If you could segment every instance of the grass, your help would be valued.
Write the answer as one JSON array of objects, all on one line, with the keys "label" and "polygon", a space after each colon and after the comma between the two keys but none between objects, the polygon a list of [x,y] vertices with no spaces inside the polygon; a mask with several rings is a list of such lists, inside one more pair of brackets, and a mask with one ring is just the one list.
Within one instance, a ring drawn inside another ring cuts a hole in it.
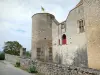
[{"label": "grass", "polygon": [[39,75],[45,75],[37,72],[39,71],[37,71],[35,66],[34,65],[29,67],[30,68],[26,69],[23,67],[21,67],[20,62],[16,62],[16,64],[14,66],[27,72],[32,74]]},{"label": "grass", "polygon": [[[23,70],[29,73],[29,72],[29,70],[21,67],[16,67]],[[39,75],[43,75],[45,74],[37,73],[30,73],[31,74]]]},{"label": "grass", "polygon": [[16,62],[15,67],[20,67],[20,62]]}]

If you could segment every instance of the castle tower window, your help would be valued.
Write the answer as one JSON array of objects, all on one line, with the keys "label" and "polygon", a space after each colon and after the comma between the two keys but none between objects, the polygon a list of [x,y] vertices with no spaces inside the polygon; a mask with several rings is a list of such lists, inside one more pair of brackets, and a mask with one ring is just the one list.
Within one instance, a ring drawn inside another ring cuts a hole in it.
[{"label": "castle tower window", "polygon": [[85,31],[84,28],[84,21],[82,20],[80,20],[78,21],[79,25],[79,32],[81,33]]},{"label": "castle tower window", "polygon": [[52,55],[52,48],[50,46],[49,51],[49,61],[52,61],[53,60]]},{"label": "castle tower window", "polygon": [[62,39],[62,44],[65,45],[66,43],[66,36],[67,35],[63,34]]},{"label": "castle tower window", "polygon": [[37,59],[40,60],[41,54],[41,48],[37,48]]}]

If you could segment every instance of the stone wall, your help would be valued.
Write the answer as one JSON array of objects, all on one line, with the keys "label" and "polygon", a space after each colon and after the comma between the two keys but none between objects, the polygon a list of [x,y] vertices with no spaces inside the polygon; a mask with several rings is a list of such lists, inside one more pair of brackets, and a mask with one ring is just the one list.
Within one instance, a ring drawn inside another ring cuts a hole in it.
[{"label": "stone wall", "polygon": [[20,60],[20,56],[11,55],[9,54],[5,54],[5,58],[7,62],[8,61],[12,64],[14,64],[18,61]]},{"label": "stone wall", "polygon": [[98,70],[85,68],[75,67],[71,66],[69,67],[65,65],[53,64],[54,63],[50,64],[52,63],[38,62],[36,66],[37,66],[38,73],[39,71],[41,74],[48,75],[100,75],[100,71]]},{"label": "stone wall", "polygon": [[26,58],[27,59],[21,58],[20,60],[20,64],[22,69],[28,69],[30,67],[31,63],[32,63],[30,59]]},{"label": "stone wall", "polygon": [[[88,59],[87,54],[87,41],[86,37],[85,32],[80,33],[79,30],[79,26],[78,21],[82,19],[84,22],[84,11],[82,3],[81,5],[76,8],[75,8],[70,11],[68,16],[65,22],[66,31],[62,31],[61,26],[61,25],[62,24],[58,25],[57,24],[53,22],[52,27],[52,40],[53,56],[53,61],[61,64],[71,65],[83,67],[81,66],[87,66],[88,68],[88,63],[87,59],[88,61],[87,57]],[[65,34],[66,34],[67,42],[67,44],[66,45],[62,45],[62,35]],[[60,40],[60,46],[59,43],[59,38]],[[85,26],[84,27],[85,29]]]},{"label": "stone wall", "polygon": [[40,56],[39,54],[40,57],[39,58],[44,61],[45,60],[48,58],[48,53],[49,49],[52,45],[52,19],[55,17],[51,14],[47,13],[38,13],[32,16],[32,58],[33,60],[37,59],[37,48],[41,49],[40,50]]},{"label": "stone wall", "polygon": [[[60,64],[50,63],[37,61],[34,65],[33,63],[34,67],[35,65],[37,70],[40,74],[47,75],[100,75],[100,70],[93,69],[84,67],[84,68],[72,66],[62,65]],[[32,64],[32,61],[29,59],[21,59],[20,64],[21,62],[21,68],[26,69],[28,69]]]},{"label": "stone wall", "polygon": [[88,64],[90,68],[100,69],[100,0],[83,0],[84,2],[84,12],[86,27],[86,31],[88,43],[87,49],[88,53]]}]

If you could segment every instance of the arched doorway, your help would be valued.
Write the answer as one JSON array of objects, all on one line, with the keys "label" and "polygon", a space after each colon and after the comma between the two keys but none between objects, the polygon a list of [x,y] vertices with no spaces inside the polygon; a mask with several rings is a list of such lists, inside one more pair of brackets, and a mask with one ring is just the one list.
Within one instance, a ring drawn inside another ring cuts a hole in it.
[{"label": "arched doorway", "polygon": [[64,33],[62,36],[62,43],[63,45],[67,44],[66,35]]}]

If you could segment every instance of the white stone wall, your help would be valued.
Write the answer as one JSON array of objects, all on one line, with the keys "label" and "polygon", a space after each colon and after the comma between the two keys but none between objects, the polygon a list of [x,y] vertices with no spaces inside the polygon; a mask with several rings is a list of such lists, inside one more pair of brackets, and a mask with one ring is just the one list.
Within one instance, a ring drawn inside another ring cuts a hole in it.
[{"label": "white stone wall", "polygon": [[5,54],[5,58],[7,62],[8,61],[13,64],[14,64],[19,61],[20,61],[20,56],[11,55],[9,54]]},{"label": "white stone wall", "polygon": [[[87,41],[86,39],[85,32],[81,33],[79,33],[78,25],[77,21],[81,19],[85,20],[84,19],[84,14],[83,5],[82,5],[78,7],[70,11],[70,12],[66,20],[66,32],[61,33],[61,25],[59,25],[59,26],[53,23],[52,31],[53,47],[53,56],[54,62],[58,62],[64,64],[70,65],[83,66],[87,66],[87,50],[86,48],[87,44],[86,46]],[[63,34],[66,34],[67,40],[67,44],[65,45],[60,44],[62,45],[59,45],[58,42],[59,38],[61,43],[63,41],[61,41],[62,39],[61,38]],[[58,27],[59,29],[59,35],[58,32]],[[83,59],[85,60],[80,60]]]},{"label": "white stone wall", "polygon": [[[46,13],[41,13],[35,14],[32,18],[32,59],[35,59],[36,57],[36,48],[38,48],[38,47],[42,49],[44,53],[44,58],[47,59],[48,59],[48,52],[47,54],[49,47],[53,46],[52,47],[53,51],[53,61],[58,63],[70,65],[83,66],[87,66],[87,42],[85,32],[81,33],[79,33],[79,31],[78,20],[83,19],[84,21],[84,11],[82,3],[80,4],[72,10],[69,13],[68,17],[67,18],[65,22],[64,20],[66,27],[66,31],[61,31],[61,24],[57,22],[55,18],[50,19],[50,15],[51,16],[55,17],[53,15]],[[62,45],[62,35],[66,33],[67,43],[66,45]],[[48,42],[52,42],[52,44],[50,45],[48,45]],[[52,24],[51,27],[50,29],[50,24]],[[60,40],[60,46],[59,43],[59,38]],[[46,39],[46,40],[44,39],[45,37]]]}]

